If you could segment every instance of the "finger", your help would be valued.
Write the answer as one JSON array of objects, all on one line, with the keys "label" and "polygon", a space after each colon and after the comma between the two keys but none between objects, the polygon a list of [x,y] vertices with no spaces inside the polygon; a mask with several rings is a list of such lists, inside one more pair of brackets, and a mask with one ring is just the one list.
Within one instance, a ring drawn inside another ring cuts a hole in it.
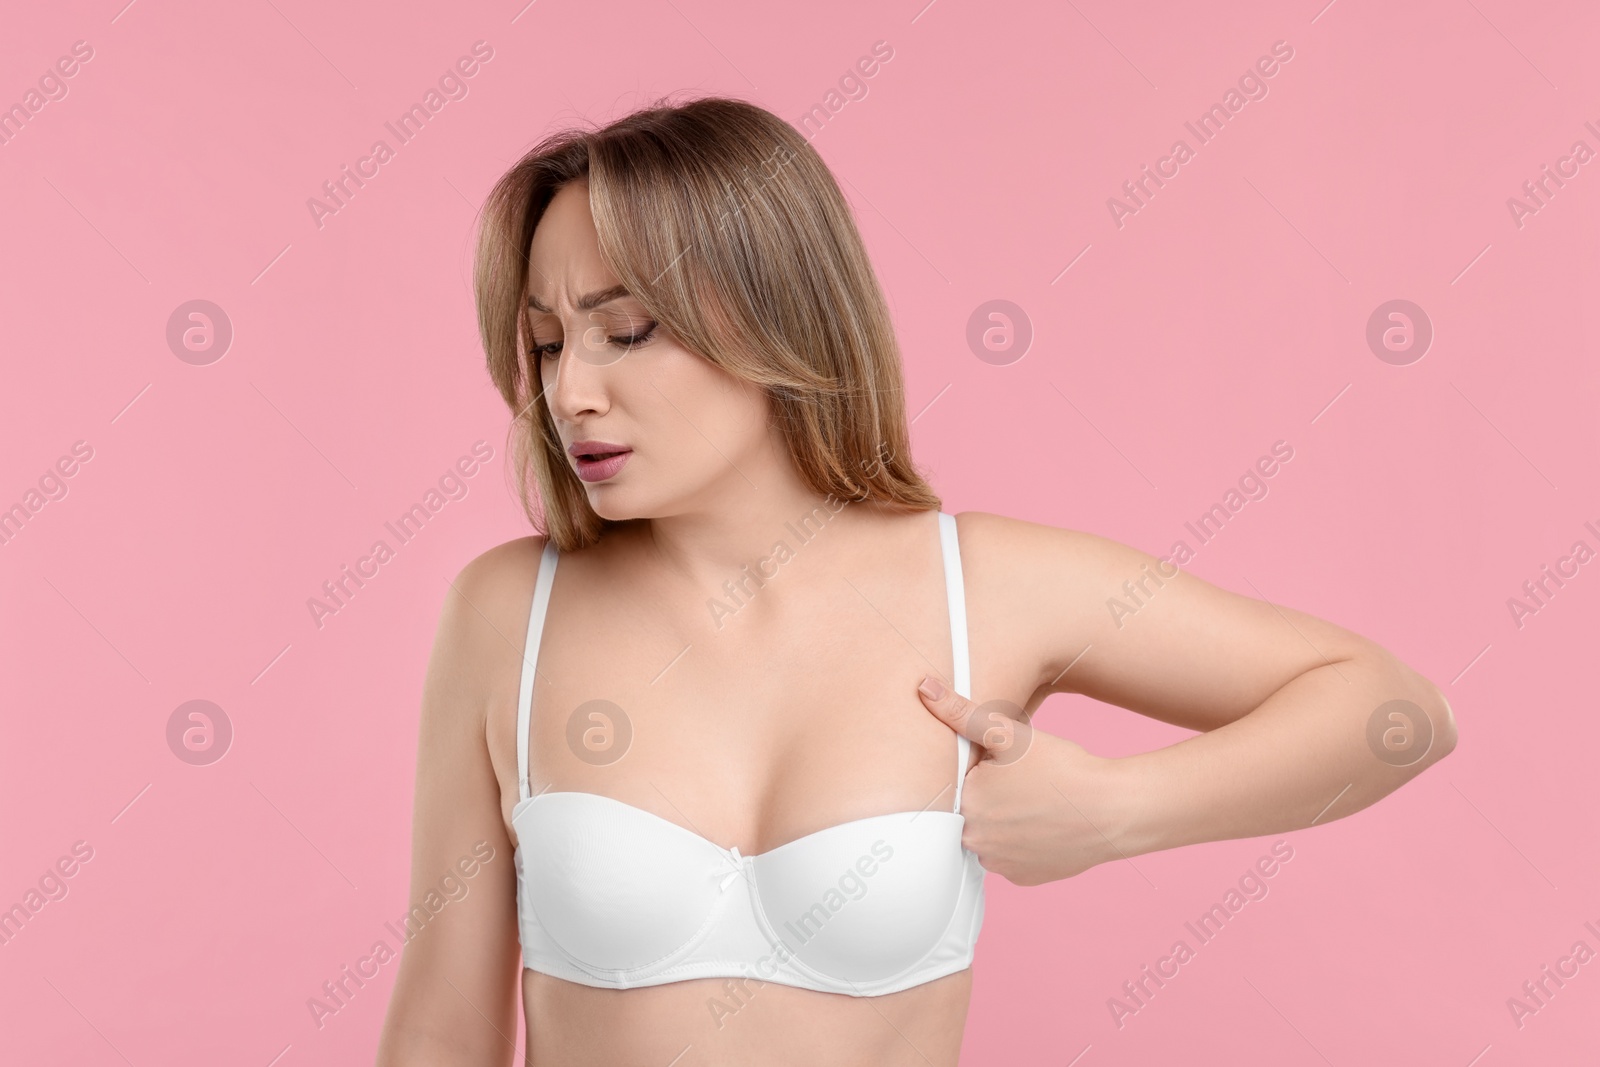
[{"label": "finger", "polygon": [[955,732],[975,742],[980,741],[983,725],[974,719],[975,705],[933,676],[924,676],[918,687],[918,693],[925,707]]},{"label": "finger", "polygon": [[950,689],[937,679],[929,676],[924,678],[917,691],[925,706],[950,728],[981,746],[984,758],[1000,763],[1013,763],[1029,749],[1032,739],[1032,728],[1023,709],[1009,701],[996,699],[977,705]]}]

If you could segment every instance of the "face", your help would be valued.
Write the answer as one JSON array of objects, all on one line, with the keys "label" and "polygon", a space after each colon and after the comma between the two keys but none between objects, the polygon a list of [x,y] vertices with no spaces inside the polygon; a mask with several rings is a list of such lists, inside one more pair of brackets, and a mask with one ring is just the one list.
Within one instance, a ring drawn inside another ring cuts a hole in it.
[{"label": "face", "polygon": [[529,360],[537,369],[568,463],[583,481],[591,507],[604,519],[660,518],[730,501],[750,485],[746,475],[773,462],[775,441],[767,399],[761,388],[739,380],[680,344],[620,284],[601,258],[585,182],[572,182],[558,191],[538,224],[530,246],[529,315]]}]

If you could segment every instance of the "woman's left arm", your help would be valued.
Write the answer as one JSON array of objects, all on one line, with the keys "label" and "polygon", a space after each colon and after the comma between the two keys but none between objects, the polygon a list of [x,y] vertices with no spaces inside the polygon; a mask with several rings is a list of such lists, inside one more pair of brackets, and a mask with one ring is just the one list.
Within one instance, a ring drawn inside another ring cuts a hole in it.
[{"label": "woman's left arm", "polygon": [[[1453,749],[1457,733],[1449,706],[1437,687],[1373,641],[1303,612],[1223,590],[1138,550],[1096,536],[979,513],[963,513],[959,525],[971,623],[1039,679],[1025,709],[950,694],[923,702],[947,724],[985,747],[985,759],[969,772],[963,799],[966,844],[988,868],[1023,886],[1068,877],[1101,862],[1206,841],[1264,835],[1320,824],[1354,813],[1398,788]],[[1095,757],[1071,741],[1031,729],[1026,720],[1047,694],[1070,691],[1200,732],[1165,748],[1120,758]]]}]

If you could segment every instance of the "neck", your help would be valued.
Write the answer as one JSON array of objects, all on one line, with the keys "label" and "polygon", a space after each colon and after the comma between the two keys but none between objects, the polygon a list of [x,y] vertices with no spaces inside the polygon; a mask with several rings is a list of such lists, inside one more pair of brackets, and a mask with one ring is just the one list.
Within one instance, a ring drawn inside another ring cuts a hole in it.
[{"label": "neck", "polygon": [[811,545],[848,540],[837,536],[846,529],[856,527],[880,510],[876,504],[816,492],[805,485],[782,446],[767,450],[753,463],[748,457],[704,493],[671,514],[654,517],[643,524],[643,533],[652,551],[667,570],[697,588],[717,588],[744,573],[771,575],[776,567],[802,555],[819,555]]},{"label": "neck", "polygon": [[651,549],[668,570],[697,587],[714,588],[745,573],[772,577],[775,569],[802,555],[818,555],[809,546],[848,540],[839,533],[859,526],[877,506],[843,497],[820,495],[801,485],[783,494],[754,494],[737,509],[693,510],[648,521],[647,535]]}]

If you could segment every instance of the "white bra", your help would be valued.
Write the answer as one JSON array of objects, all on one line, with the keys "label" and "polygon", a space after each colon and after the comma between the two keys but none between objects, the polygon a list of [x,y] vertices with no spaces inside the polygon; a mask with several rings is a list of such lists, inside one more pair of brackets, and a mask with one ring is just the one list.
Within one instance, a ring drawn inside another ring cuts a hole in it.
[{"label": "white bra", "polygon": [[[537,575],[520,683],[517,736],[520,798],[511,817],[519,842],[514,852],[519,930],[524,967],[588,986],[625,989],[699,978],[743,977],[859,997],[894,993],[970,967],[984,911],[984,867],[961,843],[960,796],[971,742],[958,736],[954,808],[881,814],[831,826],[754,856],[723,847],[671,821],[613,798],[587,792],[555,791],[530,796],[528,757],[533,680],[558,554],[547,541]],[[954,516],[940,512],[939,521],[953,650],[955,691],[970,698],[964,592]]]}]

